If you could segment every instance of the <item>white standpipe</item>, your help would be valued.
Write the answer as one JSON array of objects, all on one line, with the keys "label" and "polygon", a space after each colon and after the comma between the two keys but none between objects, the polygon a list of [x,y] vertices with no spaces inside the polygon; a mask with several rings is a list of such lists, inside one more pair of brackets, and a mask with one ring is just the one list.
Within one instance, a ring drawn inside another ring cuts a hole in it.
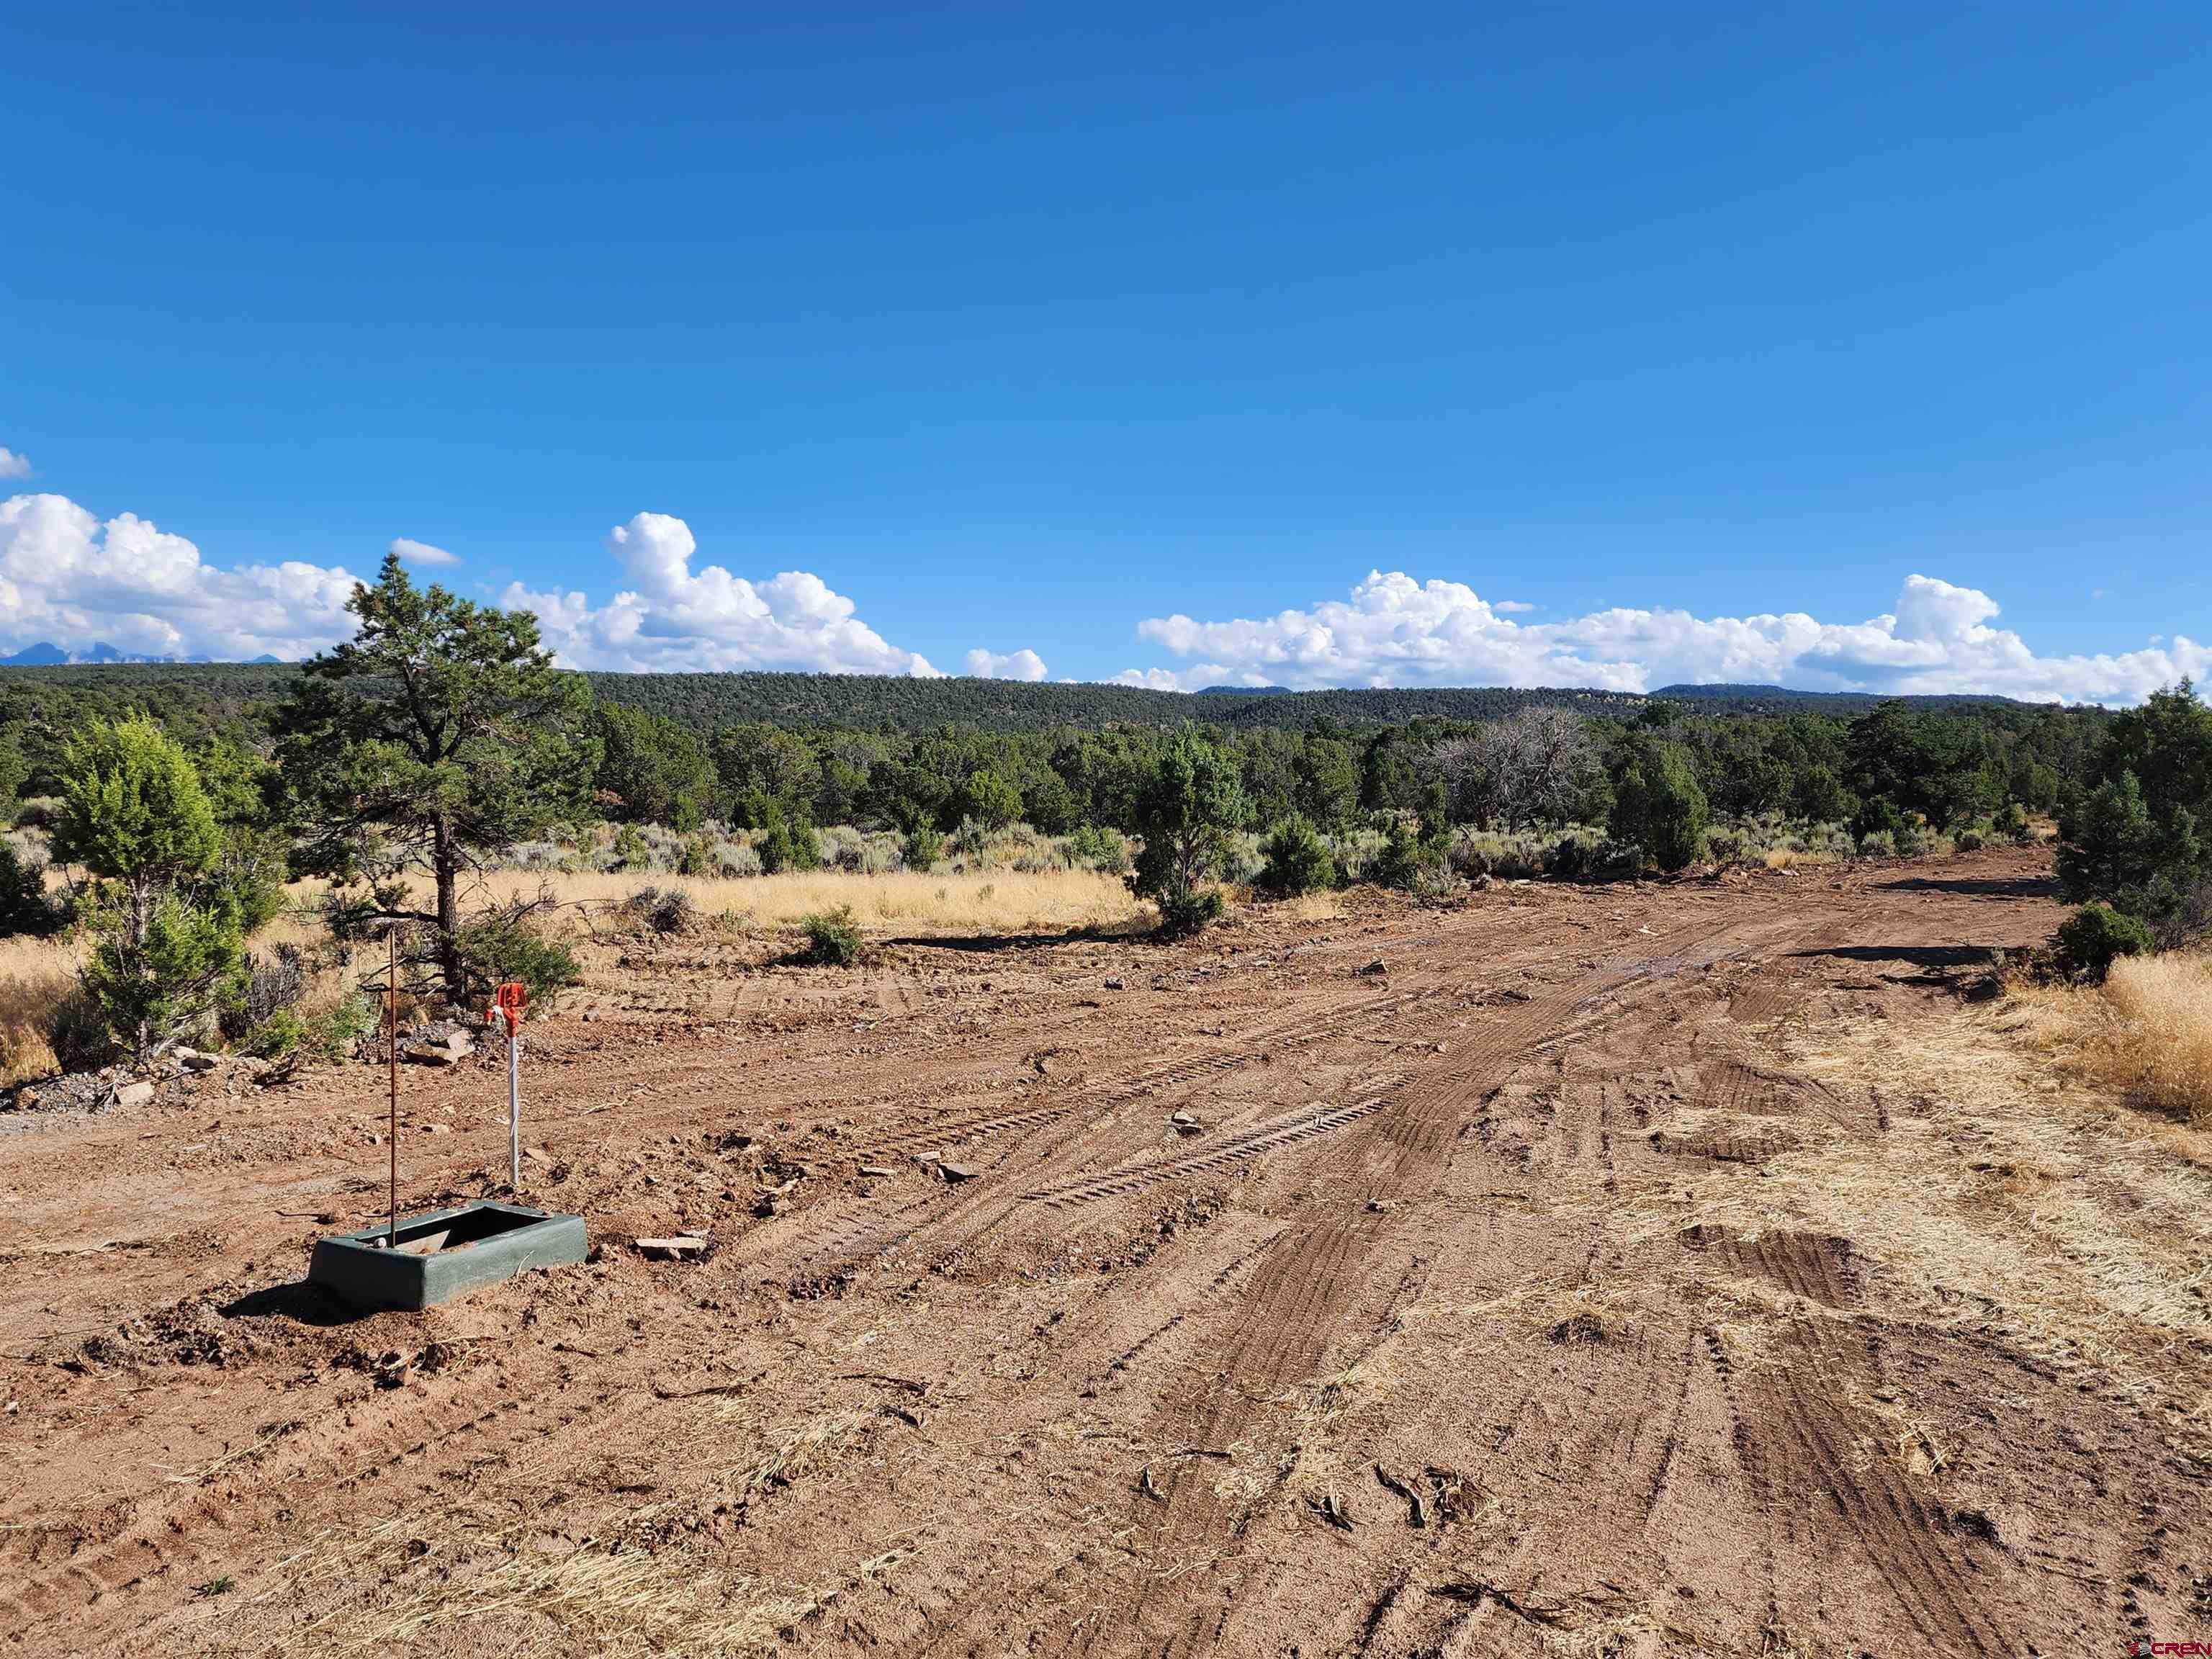
[{"label": "white standpipe", "polygon": [[508,1068],[511,1181],[510,1195],[519,1199],[520,1194],[520,1030],[510,1016]]}]

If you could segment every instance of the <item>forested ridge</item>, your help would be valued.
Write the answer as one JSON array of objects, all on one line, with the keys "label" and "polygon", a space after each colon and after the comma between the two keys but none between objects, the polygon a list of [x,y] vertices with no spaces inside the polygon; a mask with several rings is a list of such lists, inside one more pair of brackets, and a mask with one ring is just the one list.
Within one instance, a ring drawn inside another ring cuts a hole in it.
[{"label": "forested ridge", "polygon": [[[1262,823],[1291,811],[1337,827],[1364,813],[1419,811],[1441,787],[1454,822],[1605,821],[1618,787],[1663,747],[1668,769],[1725,817],[1766,814],[1851,823],[1858,835],[1967,821],[2010,805],[2056,812],[2090,781],[2110,712],[1971,698],[1878,699],[1743,686],[1685,687],[1650,696],[1585,690],[1481,688],[1178,694],[1124,686],[779,673],[619,675],[587,674],[598,736],[592,781],[610,817],[687,828],[702,822],[935,824],[949,831],[968,817],[1026,821],[1048,831],[1132,822],[1135,791],[1174,732],[1202,729],[1224,747]],[[65,740],[93,717],[144,711],[186,746],[271,755],[270,717],[302,682],[296,665],[128,664],[0,670],[0,799],[53,794]]]},{"label": "forested ridge", "polygon": [[[1868,694],[1808,692],[1754,685],[1678,685],[1645,696],[1577,688],[1361,688],[1304,691],[1218,687],[1194,695],[1101,683],[1032,684],[998,680],[751,672],[733,673],[587,674],[596,698],[700,726],[757,721],[792,729],[829,726],[913,732],[950,724],[1011,732],[1128,724],[1170,727],[1191,721],[1229,729],[1395,726],[1422,719],[1480,722],[1531,707],[1567,707],[1593,714],[1627,715],[1652,701],[1679,702],[1709,714],[1862,713],[1883,700]],[[208,730],[284,695],[299,678],[298,665],[287,664],[118,664],[0,667],[0,722],[41,709],[64,721],[77,711],[112,714],[126,708],[149,708],[174,729]],[[2024,710],[2037,707],[1992,697],[1942,696],[1897,699],[1923,708],[1986,707]]]}]

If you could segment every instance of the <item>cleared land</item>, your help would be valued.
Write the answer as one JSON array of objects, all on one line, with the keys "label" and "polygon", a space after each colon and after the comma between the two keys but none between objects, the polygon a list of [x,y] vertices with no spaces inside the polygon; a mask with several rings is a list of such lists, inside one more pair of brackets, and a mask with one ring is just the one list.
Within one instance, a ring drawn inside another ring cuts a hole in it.
[{"label": "cleared land", "polygon": [[[424,1315],[349,1320],[296,1285],[315,1233],[380,1212],[383,1080],[364,1067],[258,1091],[225,1069],[141,1109],[0,1122],[0,1323],[9,1334],[0,1435],[0,1628],[20,1652],[706,1653],[763,1646],[903,1654],[2075,1653],[2212,1628],[2212,1398],[2206,1394],[2212,1194],[2198,1137],[2051,1073],[2008,1003],[1971,1000],[1986,951],[2041,939],[2059,916],[2034,853],[1620,888],[1507,887],[1432,911],[1371,895],[1245,915],[1195,944],[950,936],[888,945],[861,970],[777,968],[764,945],[639,938],[594,961],[592,987],[530,1034],[528,1195],[589,1217],[602,1257]],[[506,1168],[502,1079],[494,1066],[405,1073],[402,1174],[409,1208],[495,1190]],[[691,1229],[715,1241],[702,1263],[647,1262],[627,1242]]]}]

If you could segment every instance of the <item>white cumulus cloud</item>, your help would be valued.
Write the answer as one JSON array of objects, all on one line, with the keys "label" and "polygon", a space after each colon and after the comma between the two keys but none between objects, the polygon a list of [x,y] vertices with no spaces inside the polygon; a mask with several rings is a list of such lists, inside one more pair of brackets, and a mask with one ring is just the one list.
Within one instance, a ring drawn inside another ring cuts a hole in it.
[{"label": "white cumulus cloud", "polygon": [[939,672],[920,654],[895,648],[856,617],[854,604],[810,573],[790,570],[757,582],[737,576],[719,564],[692,569],[696,539],[683,519],[641,512],[611,532],[605,544],[629,585],[598,606],[581,591],[537,592],[517,581],[504,590],[500,604],[537,612],[544,637],[565,665],[580,668],[633,672],[770,669],[937,677]]},{"label": "white cumulus cloud", "polygon": [[88,509],[58,494],[23,494],[0,501],[0,640],[15,647],[44,641],[76,652],[105,642],[133,655],[245,659],[269,653],[288,659],[304,657],[353,632],[343,608],[356,582],[345,569],[294,561],[224,569],[204,563],[195,544],[127,512],[103,522]]},{"label": "white cumulus cloud", "polygon": [[33,466],[27,456],[14,452],[3,446],[0,446],[0,479],[17,480],[29,478],[33,474]]},{"label": "white cumulus cloud", "polygon": [[407,538],[397,538],[390,543],[388,551],[413,566],[450,566],[460,562],[459,556],[442,548]]},{"label": "white cumulus cloud", "polygon": [[1191,666],[1124,671],[1121,683],[1188,690],[1214,684],[1321,686],[1449,685],[1587,686],[1638,693],[1672,683],[1739,682],[1889,694],[1991,693],[2029,700],[2129,703],[2185,675],[2203,678],[2212,672],[2212,649],[2180,635],[2118,654],[2038,656],[2015,632],[1990,625],[2000,608],[1988,594],[1921,574],[1906,577],[1893,612],[1856,623],[1826,623],[1802,612],[1705,619],[1680,610],[1617,608],[1559,622],[1519,623],[1464,584],[1371,571],[1347,597],[1263,618],[1201,623],[1182,614],[1141,622],[1138,633]]},{"label": "white cumulus cloud", "polygon": [[969,677],[1008,679],[1035,683],[1046,679],[1048,666],[1034,650],[1024,648],[1003,655],[978,647],[966,653],[966,672]]}]

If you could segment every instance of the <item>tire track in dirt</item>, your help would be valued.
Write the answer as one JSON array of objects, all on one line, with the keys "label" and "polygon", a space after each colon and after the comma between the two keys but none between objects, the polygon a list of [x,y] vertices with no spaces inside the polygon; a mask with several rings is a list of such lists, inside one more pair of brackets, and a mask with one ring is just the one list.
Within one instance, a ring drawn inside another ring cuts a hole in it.
[{"label": "tire track in dirt", "polygon": [[1790,1467],[1784,1477],[1801,1493],[1826,1496],[1832,1510],[1857,1543],[1875,1577],[1934,1651],[1998,1659],[1985,1633],[1998,1627],[1980,1605],[1978,1589],[1938,1534],[1939,1514],[1922,1504],[1895,1462],[1878,1454],[1870,1460],[1856,1456],[1856,1438],[1834,1381],[1850,1364],[1835,1344],[1818,1333],[1807,1333],[1788,1363],[1754,1379],[1750,1388],[1759,1398],[1759,1419],[1778,1426],[1779,1452]]},{"label": "tire track in dirt", "polygon": [[503,1398],[488,1407],[465,1389],[426,1406],[401,1398],[388,1419],[358,1433],[272,1441],[269,1456],[218,1462],[207,1474],[173,1498],[134,1507],[121,1520],[121,1536],[77,1547],[64,1566],[18,1578],[0,1596],[0,1610],[24,1632],[58,1615],[66,1607],[91,1607],[106,1597],[156,1578],[183,1579],[222,1559],[221,1539],[230,1528],[246,1492],[257,1510],[276,1504],[288,1512],[319,1513],[338,1494],[356,1494],[387,1477],[445,1458],[480,1441],[489,1451],[555,1435],[592,1409],[591,1403],[546,1396]]},{"label": "tire track in dirt", "polygon": [[[1487,1025],[1466,1053],[1419,1079],[1361,1131],[1392,1145],[1396,1156],[1381,1176],[1358,1184],[1340,1199],[1335,1218],[1304,1230],[1277,1247],[1284,1260],[1265,1262],[1224,1344],[1193,1367],[1193,1376],[1213,1375],[1194,1401],[1178,1404],[1187,1437],[1196,1443],[1223,1444],[1234,1438],[1261,1401],[1318,1368],[1328,1343],[1327,1325],[1352,1293],[1346,1268],[1357,1245],[1382,1237],[1383,1218],[1369,1206],[1402,1200],[1441,1180],[1452,1144],[1472,1108],[1563,1024],[1609,1005],[1609,1019],[1628,1015],[1630,994],[1661,985],[1686,971],[1745,957],[1771,939],[1830,930],[1838,918],[1822,915],[1810,926],[1800,917],[1698,920],[1655,937],[1648,957],[1596,966],[1597,985],[1581,981],[1532,999]],[[1221,1529],[1222,1517],[1181,1472],[1170,1486],[1152,1557],[1170,1560],[1191,1553]],[[1199,1647],[1206,1624],[1221,1615],[1226,1596],[1170,1619],[1182,1644]],[[1140,1575],[1131,1618],[1140,1626],[1159,1605],[1157,1583]],[[1346,1170],[1360,1169],[1364,1147],[1354,1146],[1339,1160]]]}]

